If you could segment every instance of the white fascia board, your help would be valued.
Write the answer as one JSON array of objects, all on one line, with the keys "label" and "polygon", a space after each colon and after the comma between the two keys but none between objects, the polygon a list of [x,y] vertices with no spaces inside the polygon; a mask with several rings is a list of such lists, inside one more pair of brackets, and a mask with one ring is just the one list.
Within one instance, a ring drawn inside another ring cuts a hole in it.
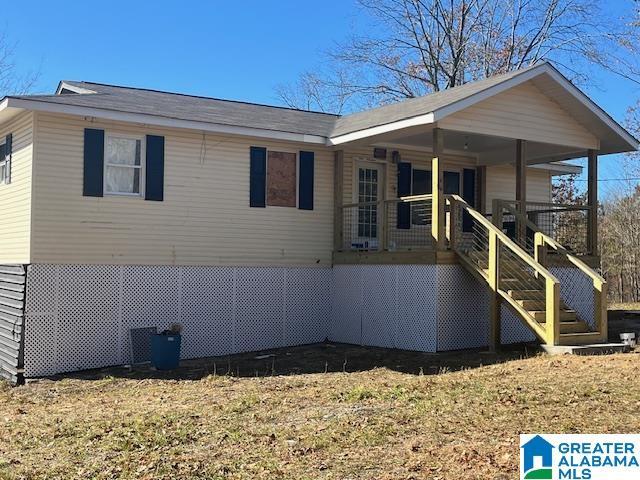
[{"label": "white fascia board", "polygon": [[368,128],[338,136],[329,138],[327,142],[328,146],[333,146],[351,142],[362,139],[411,127],[422,125],[434,124],[434,116],[432,112],[425,114],[402,120]]},{"label": "white fascia board", "polygon": [[185,120],[146,114],[132,113],[88,107],[68,105],[25,99],[8,98],[8,103],[4,108],[11,107],[43,112],[67,114],[140,124],[160,127],[186,129],[216,133],[237,135],[314,144],[325,145],[327,141],[326,137],[321,136],[247,127],[211,123],[200,121]]},{"label": "white fascia board", "polygon": [[66,89],[70,90],[79,94],[95,94],[96,92],[92,90],[79,87],[72,85],[69,84],[63,81],[61,81],[58,86],[55,93],[57,95],[59,95],[62,89]]}]

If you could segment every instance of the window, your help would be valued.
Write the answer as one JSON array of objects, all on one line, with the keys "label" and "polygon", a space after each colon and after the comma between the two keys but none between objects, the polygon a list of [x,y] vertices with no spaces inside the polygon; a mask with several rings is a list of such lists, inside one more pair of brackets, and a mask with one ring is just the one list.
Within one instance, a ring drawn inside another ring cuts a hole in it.
[{"label": "window", "polygon": [[105,193],[115,195],[132,195],[141,196],[142,152],[142,147],[143,143],[141,138],[137,138],[122,136],[107,136],[105,143],[105,170],[104,181]]},{"label": "window", "polygon": [[285,152],[268,151],[267,168],[267,205],[271,206],[296,207],[297,179],[297,162],[295,153]]}]

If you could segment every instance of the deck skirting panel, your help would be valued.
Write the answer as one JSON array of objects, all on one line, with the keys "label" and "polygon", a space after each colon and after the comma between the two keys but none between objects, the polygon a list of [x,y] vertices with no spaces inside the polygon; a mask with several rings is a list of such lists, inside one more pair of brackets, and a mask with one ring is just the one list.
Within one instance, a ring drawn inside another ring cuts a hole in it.
[{"label": "deck skirting panel", "polygon": [[[21,365],[24,356],[24,376],[37,377],[79,370],[125,364],[131,361],[130,328],[155,327],[161,331],[176,322],[183,324],[182,359],[215,356],[321,342],[325,340],[361,345],[431,352],[483,347],[488,345],[489,294],[486,285],[468,272],[462,265],[405,264],[389,265],[377,264],[294,267],[211,267],[108,265],[66,265],[34,264],[27,267],[24,336],[22,317],[0,312],[0,369],[8,356],[13,365]],[[569,268],[553,270],[563,281],[562,298],[585,317],[593,313],[592,288],[577,281],[580,272]],[[535,337],[516,315],[502,306],[501,340],[503,344],[533,341]],[[5,310],[14,309],[16,299],[10,298]],[[25,289],[15,282],[15,290]]]}]

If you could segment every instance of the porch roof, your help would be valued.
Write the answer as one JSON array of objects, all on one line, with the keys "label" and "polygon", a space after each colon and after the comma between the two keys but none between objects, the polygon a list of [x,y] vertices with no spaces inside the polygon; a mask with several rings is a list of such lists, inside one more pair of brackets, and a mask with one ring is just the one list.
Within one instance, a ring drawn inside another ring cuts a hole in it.
[{"label": "porch roof", "polygon": [[[337,145],[370,139],[374,141],[379,140],[386,135],[398,134],[404,131],[410,136],[414,136],[418,132],[424,132],[456,113],[522,84],[530,82],[597,138],[600,144],[600,154],[618,153],[637,150],[640,142],[635,138],[548,62],[544,62],[522,69],[428,95],[338,118],[329,140],[331,144]],[[556,160],[580,156],[585,152],[558,152],[554,155]],[[528,115],[525,110],[521,115]]]}]

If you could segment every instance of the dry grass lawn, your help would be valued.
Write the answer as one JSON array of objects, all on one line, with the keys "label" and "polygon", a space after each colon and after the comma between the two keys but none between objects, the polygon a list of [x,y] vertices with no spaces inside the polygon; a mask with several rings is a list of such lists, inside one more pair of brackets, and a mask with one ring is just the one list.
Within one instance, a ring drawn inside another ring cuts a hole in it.
[{"label": "dry grass lawn", "polygon": [[[252,363],[249,357],[214,366],[200,364],[171,377],[118,369],[0,389],[0,478],[110,478],[357,479],[511,479],[517,477],[519,432],[637,433],[640,426],[640,357],[637,353],[596,357],[524,357],[521,351],[501,357],[453,355],[397,354],[384,350],[334,346],[316,346],[316,350],[292,349]],[[316,363],[317,373],[305,373],[292,359],[304,364]]]}]

